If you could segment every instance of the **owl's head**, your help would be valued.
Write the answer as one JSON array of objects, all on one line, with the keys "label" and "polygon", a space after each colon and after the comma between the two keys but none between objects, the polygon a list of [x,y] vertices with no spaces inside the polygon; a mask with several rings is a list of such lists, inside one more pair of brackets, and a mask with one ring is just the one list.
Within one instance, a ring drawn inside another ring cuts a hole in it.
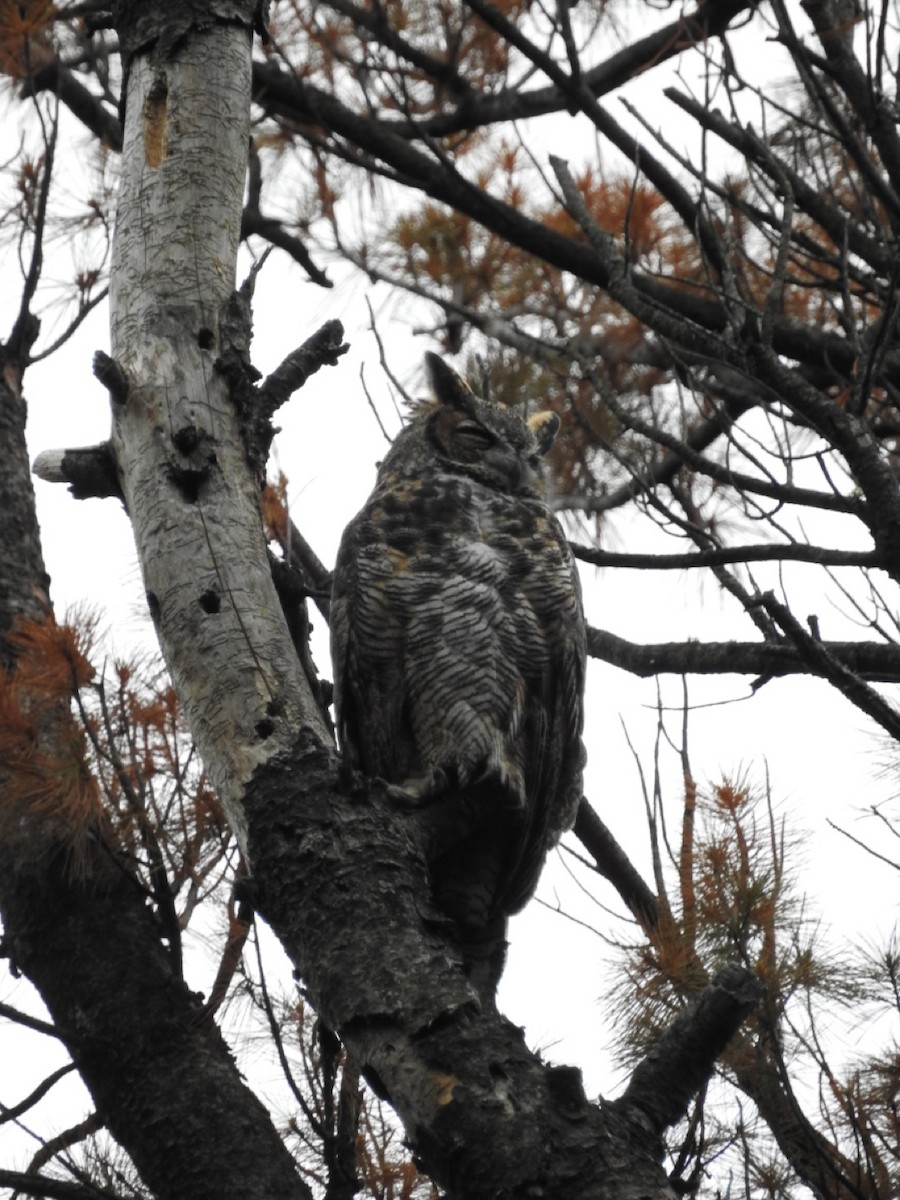
[{"label": "owl's head", "polygon": [[515,408],[493,403],[477,397],[461,377],[437,355],[428,352],[425,357],[434,395],[434,403],[423,408],[405,432],[420,431],[432,457],[446,469],[455,470],[495,489],[517,495],[539,497],[544,493],[544,457],[554,443],[560,424],[558,414],[546,411],[537,413],[527,419]]}]

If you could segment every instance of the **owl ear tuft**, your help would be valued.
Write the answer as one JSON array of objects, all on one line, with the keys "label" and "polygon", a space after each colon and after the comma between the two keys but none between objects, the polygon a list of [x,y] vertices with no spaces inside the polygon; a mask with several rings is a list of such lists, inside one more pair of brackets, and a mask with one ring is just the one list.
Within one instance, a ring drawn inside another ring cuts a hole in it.
[{"label": "owl ear tuft", "polygon": [[435,398],[438,402],[471,415],[474,394],[461,376],[439,356],[431,352],[426,352],[425,360]]},{"label": "owl ear tuft", "polygon": [[560,417],[553,411],[542,411],[531,416],[527,423],[538,440],[539,453],[544,455],[552,448],[561,425]]}]

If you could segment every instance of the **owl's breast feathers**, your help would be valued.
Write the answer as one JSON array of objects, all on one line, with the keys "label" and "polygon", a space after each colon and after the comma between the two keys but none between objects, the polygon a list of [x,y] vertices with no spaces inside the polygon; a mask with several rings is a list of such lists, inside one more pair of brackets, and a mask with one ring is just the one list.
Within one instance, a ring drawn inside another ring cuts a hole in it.
[{"label": "owl's breast feathers", "polygon": [[364,508],[347,528],[338,555],[332,613],[332,635],[338,726],[343,748],[367,776],[380,778],[419,801],[451,791],[475,796],[495,809],[486,819],[507,821],[508,845],[502,896],[496,899],[508,913],[517,910],[531,895],[546,852],[573,820],[581,792],[583,750],[581,742],[585,636],[577,574],[561,528],[544,503],[502,493],[458,474],[436,472],[427,478],[384,477]]}]

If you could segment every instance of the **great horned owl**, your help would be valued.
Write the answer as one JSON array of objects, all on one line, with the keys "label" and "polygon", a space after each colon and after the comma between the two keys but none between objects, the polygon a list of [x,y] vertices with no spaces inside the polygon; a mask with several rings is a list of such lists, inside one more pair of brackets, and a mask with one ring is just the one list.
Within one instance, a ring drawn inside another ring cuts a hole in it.
[{"label": "great horned owl", "polygon": [[560,428],[557,415],[543,411],[527,420],[517,410],[480,399],[443,360],[429,353],[427,361],[436,400],[421,407],[396,439],[378,471],[375,490],[343,535],[333,580],[332,639],[337,725],[345,757],[366,776],[383,781],[397,801],[418,810],[431,827],[427,847],[435,903],[454,922],[464,967],[483,996],[492,997],[505,957],[506,917],[523,906],[534,890],[546,854],[573,820],[582,791],[582,705],[586,642],[578,576],[562,530],[544,500],[543,459]]}]

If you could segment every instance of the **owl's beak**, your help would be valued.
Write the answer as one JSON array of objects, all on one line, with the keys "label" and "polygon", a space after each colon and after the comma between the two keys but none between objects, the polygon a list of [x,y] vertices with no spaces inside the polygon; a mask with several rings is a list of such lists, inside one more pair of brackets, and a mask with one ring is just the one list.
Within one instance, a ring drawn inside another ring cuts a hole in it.
[{"label": "owl's beak", "polygon": [[483,459],[493,472],[507,480],[510,491],[518,491],[524,483],[526,487],[536,481],[535,473],[521,458],[507,447],[501,444],[496,444],[483,453]]}]

